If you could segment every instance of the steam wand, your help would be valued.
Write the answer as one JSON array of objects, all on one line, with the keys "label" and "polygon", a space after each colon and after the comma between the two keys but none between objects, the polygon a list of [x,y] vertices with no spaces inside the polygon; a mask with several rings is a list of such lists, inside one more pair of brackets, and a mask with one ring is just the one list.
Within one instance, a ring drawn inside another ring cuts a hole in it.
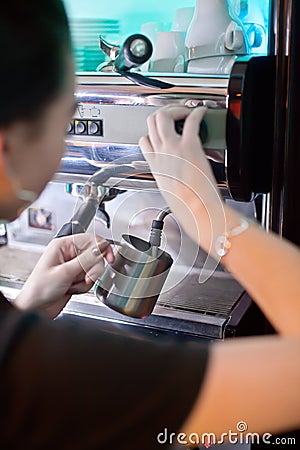
[{"label": "steam wand", "polygon": [[149,243],[151,244],[152,250],[152,257],[156,257],[158,253],[158,248],[160,247],[161,243],[161,238],[164,225],[164,220],[168,215],[172,213],[171,208],[167,207],[161,211],[160,212],[155,220],[152,221],[152,224],[149,239]]},{"label": "steam wand", "polygon": [[88,183],[86,183],[85,188],[86,195],[84,201],[69,221],[63,225],[56,235],[55,238],[77,234],[86,232],[91,222],[94,218],[99,207],[109,192],[109,188],[102,186],[110,177],[125,176],[129,176],[136,172],[133,166],[127,166],[110,166],[95,173],[90,179]]}]

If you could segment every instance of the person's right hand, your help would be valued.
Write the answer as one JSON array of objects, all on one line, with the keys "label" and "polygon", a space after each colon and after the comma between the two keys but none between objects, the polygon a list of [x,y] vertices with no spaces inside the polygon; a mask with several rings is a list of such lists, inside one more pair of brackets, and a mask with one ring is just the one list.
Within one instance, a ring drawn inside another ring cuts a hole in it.
[{"label": "person's right hand", "polygon": [[103,273],[104,267],[104,256],[110,264],[114,261],[114,255],[112,249],[107,241],[101,237],[86,233],[53,239],[48,246],[25,284],[21,292],[15,301],[15,305],[20,309],[24,310],[35,309],[45,313],[48,317],[53,318],[57,316],[65,306],[73,294],[81,294],[89,291],[99,276]]},{"label": "person's right hand", "polygon": [[[206,112],[206,108],[196,108],[192,109],[179,106],[168,106],[159,110],[148,118],[149,135],[141,138],[139,144],[155,178],[162,194],[170,207],[184,228],[193,239],[199,242],[199,227],[207,231],[213,222],[218,224],[223,223],[218,227],[219,231],[223,229],[224,218],[223,205],[212,170],[203,150],[199,135],[200,124]],[[185,119],[184,127],[182,136],[176,132],[174,122],[181,119]],[[194,230],[190,229],[194,223]]]}]

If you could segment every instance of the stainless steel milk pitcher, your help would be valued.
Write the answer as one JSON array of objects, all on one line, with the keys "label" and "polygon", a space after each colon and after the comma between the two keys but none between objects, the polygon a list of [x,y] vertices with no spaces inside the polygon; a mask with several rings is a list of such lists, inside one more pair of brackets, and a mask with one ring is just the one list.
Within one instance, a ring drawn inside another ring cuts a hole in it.
[{"label": "stainless steel milk pitcher", "polygon": [[102,275],[95,284],[95,293],[98,299],[114,310],[131,317],[140,318],[145,318],[151,314],[173,263],[173,259],[168,253],[146,241],[132,235],[124,234],[117,252],[114,263],[107,265]]}]

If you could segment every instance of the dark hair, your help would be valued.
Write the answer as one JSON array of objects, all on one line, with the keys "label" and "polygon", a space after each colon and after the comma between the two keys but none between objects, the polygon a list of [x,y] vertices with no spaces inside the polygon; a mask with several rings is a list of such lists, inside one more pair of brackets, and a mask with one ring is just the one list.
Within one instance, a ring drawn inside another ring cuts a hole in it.
[{"label": "dark hair", "polygon": [[71,52],[71,46],[68,22],[62,0],[9,0],[4,2],[0,9],[0,128],[8,125],[17,120],[32,119],[39,116],[48,103],[58,95],[64,84],[66,70],[67,52]]}]

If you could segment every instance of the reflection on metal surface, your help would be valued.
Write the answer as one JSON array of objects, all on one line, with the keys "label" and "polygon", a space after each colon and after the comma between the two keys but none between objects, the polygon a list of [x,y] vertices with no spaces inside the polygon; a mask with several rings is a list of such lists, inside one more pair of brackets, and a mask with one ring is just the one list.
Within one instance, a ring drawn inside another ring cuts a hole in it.
[{"label": "reflection on metal surface", "polygon": [[[178,88],[187,92],[191,92],[196,93],[195,89],[200,89],[204,92],[205,88],[207,93],[214,89],[218,90],[227,88],[229,77],[220,75],[216,76],[205,76],[189,74],[179,75],[181,74],[173,74],[151,73],[151,76],[155,77],[173,84],[178,87],[173,89],[168,93],[177,92]],[[77,79],[77,83],[82,86],[87,85],[101,85],[105,89],[111,90],[121,88],[127,90],[127,92],[132,92],[132,88],[133,86],[137,93],[141,93],[145,91],[145,87],[136,86],[117,74],[95,74],[95,72],[86,73],[86,72],[83,74],[78,74]],[[155,90],[148,88],[147,93],[155,93]],[[157,92],[162,92],[158,88]]]},{"label": "reflection on metal surface", "polygon": [[[179,105],[192,108],[202,106],[208,109],[204,119],[207,133],[204,145],[207,158],[221,167],[217,170],[217,180],[220,186],[226,185],[224,166],[225,166],[227,101],[228,77],[161,77],[160,80],[172,81],[177,85],[166,93],[158,89],[154,89],[133,85],[115,76],[100,76],[78,76],[77,94],[78,106],[66,140],[67,150],[60,169],[55,179],[70,182],[76,181],[93,175],[96,169],[103,168],[112,163],[117,165],[130,164],[136,167],[143,165],[141,174],[136,174],[121,181],[121,187],[128,189],[156,189],[156,184],[150,171],[147,166],[138,144],[140,137],[148,133],[147,124],[147,117],[160,108],[167,105]],[[107,185],[112,185],[110,179]]]},{"label": "reflection on metal surface", "polygon": [[[100,320],[124,323],[146,327],[162,329],[202,336],[214,339],[223,339],[225,327],[230,318],[234,314],[234,310],[243,292],[243,288],[227,273],[219,272],[205,284],[200,286],[198,282],[199,272],[194,270],[180,285],[161,296],[151,316],[145,319],[137,319],[125,316],[109,308],[100,301],[91,293],[83,295],[74,295],[65,309],[65,314],[77,314],[81,316],[92,317]],[[16,297],[22,287],[22,283],[0,277],[0,284],[3,294],[12,299]]]}]

